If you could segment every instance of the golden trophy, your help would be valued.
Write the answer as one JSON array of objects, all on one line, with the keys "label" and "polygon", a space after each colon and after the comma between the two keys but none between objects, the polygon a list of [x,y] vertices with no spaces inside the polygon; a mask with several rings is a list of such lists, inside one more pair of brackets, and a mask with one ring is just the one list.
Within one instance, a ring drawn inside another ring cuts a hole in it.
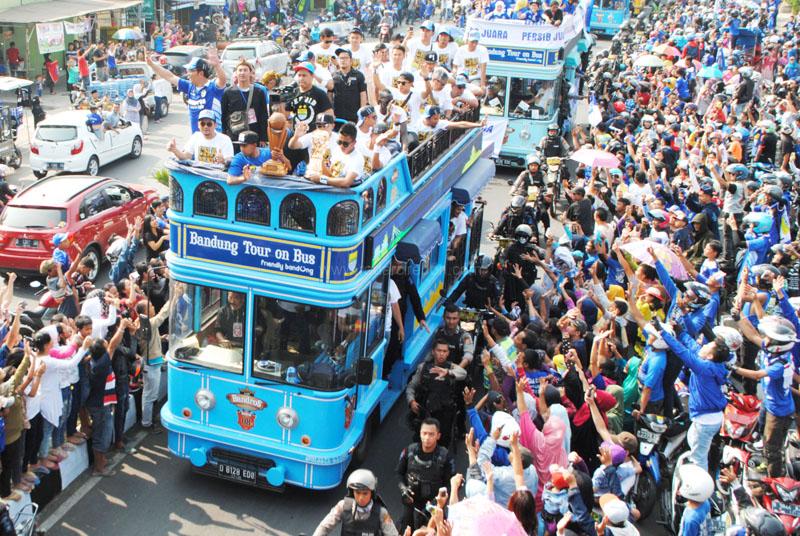
[{"label": "golden trophy", "polygon": [[291,164],[283,153],[283,149],[288,136],[287,119],[285,115],[276,111],[268,118],[268,141],[271,154],[271,158],[262,164],[260,168],[260,174],[270,176],[284,176],[288,174],[291,168]]}]

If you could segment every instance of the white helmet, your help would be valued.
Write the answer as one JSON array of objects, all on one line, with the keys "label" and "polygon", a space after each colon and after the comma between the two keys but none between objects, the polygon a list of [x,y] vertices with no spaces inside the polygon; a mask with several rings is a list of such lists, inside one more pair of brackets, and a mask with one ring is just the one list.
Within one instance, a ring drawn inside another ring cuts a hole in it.
[{"label": "white helmet", "polygon": [[377,485],[377,480],[374,474],[370,470],[364,469],[357,469],[351,473],[347,480],[347,488],[351,490],[368,490],[375,492]]},{"label": "white helmet", "polygon": [[714,481],[707,471],[696,465],[687,463],[683,465],[679,468],[679,474],[681,482],[679,490],[680,495],[686,499],[700,503],[705,501],[714,493]]},{"label": "white helmet", "polygon": [[511,438],[514,433],[519,433],[520,427],[516,420],[508,413],[501,411],[495,411],[492,416],[491,425],[492,432],[498,429],[501,429],[500,436],[497,441],[498,445],[506,448],[510,448],[510,442]]},{"label": "white helmet", "polygon": [[743,345],[743,338],[739,331],[731,327],[723,326],[714,326],[713,331],[714,335],[723,339],[731,351],[732,352],[736,352]]},{"label": "white helmet", "polygon": [[792,350],[797,341],[795,326],[788,319],[775,315],[771,315],[763,318],[759,321],[758,329],[761,334],[768,339],[766,349],[771,353],[784,353]]}]

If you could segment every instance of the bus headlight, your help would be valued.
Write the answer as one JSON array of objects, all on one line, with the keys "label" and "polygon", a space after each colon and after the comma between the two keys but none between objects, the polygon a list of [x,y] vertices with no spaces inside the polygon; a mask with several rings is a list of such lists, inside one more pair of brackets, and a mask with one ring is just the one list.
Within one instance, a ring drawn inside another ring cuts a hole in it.
[{"label": "bus headlight", "polygon": [[278,411],[276,415],[277,423],[282,427],[290,430],[296,427],[299,422],[299,418],[297,413],[294,409],[286,407],[281,407]]},{"label": "bus headlight", "polygon": [[201,410],[205,411],[209,411],[215,407],[216,401],[215,395],[210,391],[206,389],[201,389],[196,392],[194,399],[196,404]]},{"label": "bus headlight", "polygon": [[531,135],[530,131],[526,129],[522,129],[520,133],[520,138],[527,141],[528,140],[530,139]]}]

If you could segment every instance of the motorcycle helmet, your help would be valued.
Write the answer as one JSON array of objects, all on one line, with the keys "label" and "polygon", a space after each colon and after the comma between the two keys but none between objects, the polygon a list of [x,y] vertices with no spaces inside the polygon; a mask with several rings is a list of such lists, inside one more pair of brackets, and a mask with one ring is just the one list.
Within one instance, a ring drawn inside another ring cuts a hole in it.
[{"label": "motorcycle helmet", "polygon": [[652,323],[656,330],[655,340],[650,344],[654,350],[667,350],[669,347],[665,340],[660,336],[660,332],[666,332],[674,336],[674,331],[670,325],[659,322]]},{"label": "motorcycle helmet", "polygon": [[484,277],[488,276],[488,274],[492,266],[492,260],[489,256],[485,255],[480,255],[477,259],[475,263],[475,269],[477,274]]},{"label": "motorcycle helmet", "polygon": [[745,226],[753,225],[753,231],[758,234],[764,234],[769,233],[773,225],[773,219],[770,214],[762,212],[750,212],[742,219]]},{"label": "motorcycle helmet", "polygon": [[725,168],[725,172],[733,175],[737,181],[742,180],[747,180],[750,175],[749,171],[745,165],[741,164],[730,164]]},{"label": "motorcycle helmet", "polygon": [[791,174],[783,171],[776,171],[775,176],[779,179],[780,184],[784,191],[791,190],[794,182]]},{"label": "motorcycle helmet", "polygon": [[766,190],[766,194],[768,197],[770,203],[777,203],[783,201],[783,191],[781,187],[776,185],[771,185]]},{"label": "motorcycle helmet", "polygon": [[707,471],[694,464],[686,463],[679,468],[679,474],[681,482],[679,490],[680,495],[686,499],[700,503],[704,502],[711,496],[714,491],[714,481]]},{"label": "motorcycle helmet", "polygon": [[516,227],[514,232],[514,236],[517,241],[522,244],[527,244],[530,240],[533,234],[532,230],[530,226],[526,224],[521,224]]},{"label": "motorcycle helmet", "polygon": [[541,161],[540,157],[536,154],[532,153],[526,156],[526,167],[532,165],[530,164],[534,164],[541,165]]},{"label": "motorcycle helmet", "polygon": [[769,290],[772,286],[773,280],[780,275],[780,271],[775,267],[769,264],[759,264],[751,268],[750,272],[754,279],[758,288],[764,290]]},{"label": "motorcycle helmet", "polygon": [[696,298],[688,305],[689,309],[693,311],[701,308],[708,304],[711,295],[708,286],[702,283],[696,282],[690,282],[685,285],[686,293],[691,292]]},{"label": "motorcycle helmet", "polygon": [[377,485],[377,480],[374,474],[370,470],[364,469],[357,469],[351,473],[347,480],[347,488],[350,490],[361,490],[359,491],[367,490],[375,492]]},{"label": "motorcycle helmet", "polygon": [[747,79],[751,78],[751,77],[753,73],[752,69],[749,67],[742,67],[739,71],[740,74],[743,78]]},{"label": "motorcycle helmet", "polygon": [[781,521],[775,516],[761,507],[751,506],[744,509],[740,514],[747,530],[752,534],[759,536],[786,536],[786,531]]},{"label": "motorcycle helmet", "polygon": [[791,321],[785,318],[774,315],[763,317],[758,325],[758,329],[761,334],[768,339],[766,342],[766,350],[774,354],[787,352],[792,350],[797,341],[795,328]]},{"label": "motorcycle helmet", "polygon": [[741,333],[737,330],[731,327],[723,326],[715,326],[712,330],[715,336],[723,339],[728,346],[732,353],[737,351],[743,345],[743,339]]},{"label": "motorcycle helmet", "polygon": [[525,205],[526,200],[524,196],[520,195],[514,195],[511,200],[510,207],[513,212],[521,212]]},{"label": "motorcycle helmet", "polygon": [[[550,123],[547,128],[547,134],[551,136],[557,136],[560,131],[560,129],[557,123]],[[550,133],[554,132],[554,134]]]}]

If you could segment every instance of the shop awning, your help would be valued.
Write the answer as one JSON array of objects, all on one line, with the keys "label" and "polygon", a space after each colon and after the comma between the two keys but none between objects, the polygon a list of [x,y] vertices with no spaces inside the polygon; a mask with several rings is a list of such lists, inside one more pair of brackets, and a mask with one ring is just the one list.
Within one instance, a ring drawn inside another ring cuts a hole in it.
[{"label": "shop awning", "polygon": [[127,8],[141,4],[142,0],[55,0],[50,1],[25,4],[12,8],[0,11],[0,23],[31,24],[41,22],[51,22],[86,15],[86,14]]},{"label": "shop awning", "polygon": [[495,175],[495,162],[489,158],[479,158],[458,181],[452,188],[453,200],[460,204],[465,205],[475,198],[481,190]]},{"label": "shop awning", "polygon": [[438,244],[441,243],[441,229],[440,222],[422,219],[416,224],[397,245],[395,255],[399,261],[404,261],[411,260],[418,263]]}]

